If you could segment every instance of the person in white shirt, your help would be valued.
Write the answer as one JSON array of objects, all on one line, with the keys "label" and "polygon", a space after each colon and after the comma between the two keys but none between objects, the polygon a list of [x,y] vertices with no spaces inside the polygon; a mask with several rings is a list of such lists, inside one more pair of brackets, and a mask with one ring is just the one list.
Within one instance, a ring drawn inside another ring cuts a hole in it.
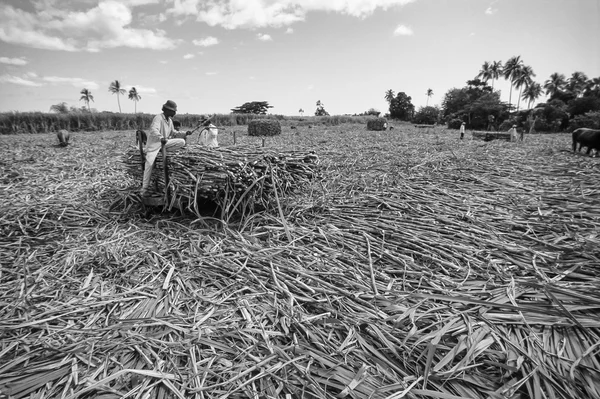
[{"label": "person in white shirt", "polygon": [[510,141],[517,141],[518,139],[518,135],[516,127],[518,126],[514,125],[513,125],[511,129],[510,128],[508,132],[510,135]]},{"label": "person in white shirt", "polygon": [[462,123],[460,127],[460,139],[462,140],[464,138],[465,130],[465,126],[466,126],[465,122],[462,122]]},{"label": "person in white shirt", "polygon": [[167,139],[175,132],[172,119],[175,115],[177,111],[177,106],[174,101],[169,100],[162,106],[162,113],[155,116],[153,120],[147,136],[147,141],[145,149],[145,164],[142,188],[141,189],[141,196],[147,196],[150,183],[153,166],[156,158],[163,145],[167,151],[171,152],[184,147],[186,143],[185,139],[179,138]]},{"label": "person in white shirt", "polygon": [[203,127],[199,135],[199,140],[200,144],[209,147],[213,148],[219,146],[217,139],[218,134],[218,130],[215,125],[211,124],[211,118],[205,115],[201,115],[200,120],[200,125]]}]

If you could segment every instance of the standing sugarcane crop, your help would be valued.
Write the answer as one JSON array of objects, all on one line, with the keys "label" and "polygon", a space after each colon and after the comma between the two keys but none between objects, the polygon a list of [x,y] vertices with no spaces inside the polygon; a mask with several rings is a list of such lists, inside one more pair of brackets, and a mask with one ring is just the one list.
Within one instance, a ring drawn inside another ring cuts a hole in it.
[{"label": "standing sugarcane crop", "polygon": [[153,120],[147,137],[145,163],[141,193],[142,198],[147,196],[154,162],[160,150],[163,149],[163,158],[166,157],[166,152],[180,149],[186,145],[185,139],[179,138],[168,139],[175,131],[172,119],[175,115],[177,111],[177,106],[174,101],[169,100],[162,106],[162,113],[155,116]]}]

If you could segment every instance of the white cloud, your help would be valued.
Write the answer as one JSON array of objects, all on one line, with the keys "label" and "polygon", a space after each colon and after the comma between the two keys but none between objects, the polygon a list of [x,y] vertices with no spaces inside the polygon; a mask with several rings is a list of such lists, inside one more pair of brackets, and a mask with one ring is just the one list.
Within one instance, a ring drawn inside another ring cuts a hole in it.
[{"label": "white cloud", "polygon": [[399,35],[411,36],[414,34],[411,28],[404,25],[398,25],[396,29],[394,31],[394,35],[398,36]]},{"label": "white cloud", "polygon": [[493,6],[489,6],[485,11],[486,16],[487,15],[492,15],[496,13],[499,10],[491,7]]},{"label": "white cloud", "polygon": [[171,0],[168,2],[173,3],[173,7],[167,10],[167,13],[174,14],[175,16],[188,15],[195,15],[198,11],[198,0]]},{"label": "white cloud", "polygon": [[0,76],[0,83],[10,83],[23,86],[36,87],[44,85],[41,83],[15,76],[6,74]]},{"label": "white cloud", "polygon": [[100,87],[97,83],[80,78],[62,77],[51,76],[42,77],[42,81],[58,85],[62,84],[66,84],[71,85],[75,87],[84,87],[90,89],[97,89]]},{"label": "white cloud", "polygon": [[205,74],[208,76],[218,75],[217,74],[217,72],[206,72]]},{"label": "white cloud", "polygon": [[28,63],[25,59],[21,58],[14,58],[0,57],[0,63],[11,65],[20,66],[26,65]]},{"label": "white cloud", "polygon": [[268,34],[261,34],[260,32],[257,36],[258,40],[265,41],[272,41],[272,37]]},{"label": "white cloud", "polygon": [[[106,48],[125,47],[159,49],[171,49],[178,45],[179,41],[168,38],[165,32],[159,29],[152,30],[131,28],[132,14],[128,6],[118,1],[110,0],[99,1],[95,7],[79,11],[69,11],[67,6],[60,8],[52,1],[47,1],[36,3],[37,13],[31,13],[9,5],[0,5],[0,40],[13,44],[37,48],[53,50],[74,51],[84,50],[94,52]],[[130,5],[148,4],[151,0],[130,0]]]},{"label": "white cloud", "polygon": [[360,18],[368,17],[377,9],[387,10],[388,8],[402,6],[417,0],[337,0],[333,1],[313,0],[281,0],[277,1],[267,0],[213,0],[209,1],[187,0],[195,3],[198,11],[189,13],[197,16],[198,21],[204,22],[211,26],[221,26],[227,29],[246,28],[275,27],[289,26],[297,22],[304,21],[308,12],[332,12],[344,14]]},{"label": "white cloud", "polygon": [[287,34],[292,34],[294,31],[294,29],[290,27],[288,27],[285,32]]},{"label": "white cloud", "polygon": [[211,36],[207,36],[207,37],[197,40],[193,40],[192,43],[197,46],[207,47],[215,45],[219,43],[219,40],[216,38]]},{"label": "white cloud", "polygon": [[127,92],[133,87],[135,87],[138,94],[156,94],[157,90],[155,88],[140,86],[142,85],[129,85],[131,86],[126,86],[124,87]]},{"label": "white cloud", "polygon": [[190,53],[186,54],[182,57],[187,60],[190,59],[192,59],[196,56],[193,54]]}]

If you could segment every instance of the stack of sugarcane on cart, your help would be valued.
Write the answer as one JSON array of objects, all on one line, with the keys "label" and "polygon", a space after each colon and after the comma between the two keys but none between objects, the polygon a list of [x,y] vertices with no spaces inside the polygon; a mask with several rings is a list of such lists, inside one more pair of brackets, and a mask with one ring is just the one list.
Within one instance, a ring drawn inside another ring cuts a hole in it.
[{"label": "stack of sugarcane on cart", "polygon": [[[168,210],[176,208],[182,211],[190,211],[199,216],[204,215],[203,204],[210,203],[224,215],[250,212],[271,207],[284,194],[292,192],[320,175],[319,158],[313,151],[295,151],[279,152],[265,147],[236,145],[227,147],[211,147],[204,145],[187,143],[185,147],[173,152],[167,152],[164,141],[161,147],[161,156],[157,157],[153,168],[151,190],[150,194],[141,197],[141,201],[145,206],[158,207]],[[137,147],[131,147],[124,153],[123,162],[128,173],[136,179],[142,180],[145,168],[145,151],[143,143],[144,131],[137,131]],[[193,134],[199,127],[185,135]],[[199,135],[208,127],[204,126]]]}]

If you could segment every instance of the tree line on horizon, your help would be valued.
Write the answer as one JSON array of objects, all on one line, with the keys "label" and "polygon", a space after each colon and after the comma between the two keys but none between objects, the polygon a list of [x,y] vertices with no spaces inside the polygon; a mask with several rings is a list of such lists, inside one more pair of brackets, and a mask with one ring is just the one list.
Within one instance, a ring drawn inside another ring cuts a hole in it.
[{"label": "tree line on horizon", "polygon": [[[520,56],[513,56],[504,64],[500,61],[484,62],[475,78],[466,82],[467,86],[460,88],[451,88],[444,96],[441,107],[427,106],[433,91],[430,87],[427,91],[427,105],[420,108],[415,114],[415,108],[411,102],[412,98],[404,92],[395,93],[391,89],[386,91],[384,97],[390,106],[387,116],[391,118],[429,124],[438,123],[446,123],[450,127],[458,127],[464,121],[474,129],[485,127],[489,116],[493,115],[503,128],[513,124],[524,126],[526,120],[536,119],[536,126],[545,131],[559,131],[568,127],[583,127],[600,128],[600,77],[588,78],[584,72],[576,71],[568,78],[563,74],[557,72],[550,75],[543,85],[533,80],[536,75],[531,66],[525,65]],[[500,78],[510,81],[509,102],[505,103],[500,100],[500,91],[494,89],[494,82]],[[547,103],[538,104],[531,110],[532,105],[543,93],[549,96]],[[512,98],[513,88],[519,91],[516,108]],[[520,100],[528,101],[528,109],[520,110]]]}]

